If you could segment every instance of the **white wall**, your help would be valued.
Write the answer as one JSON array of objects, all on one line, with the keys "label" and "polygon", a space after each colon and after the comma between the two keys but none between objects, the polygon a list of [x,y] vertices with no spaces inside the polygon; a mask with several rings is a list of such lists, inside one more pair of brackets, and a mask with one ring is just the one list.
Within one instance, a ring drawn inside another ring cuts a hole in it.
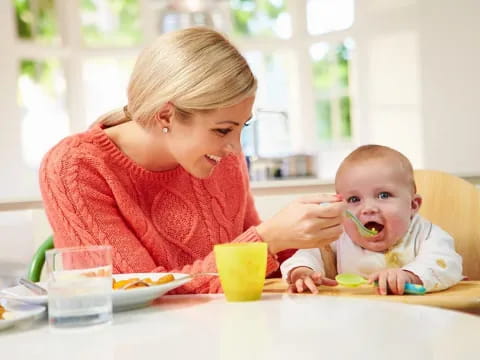
[{"label": "white wall", "polygon": [[375,143],[390,146],[399,150],[409,157],[415,167],[420,168],[424,167],[423,120],[421,114],[421,87],[420,34],[418,30],[418,5],[416,0],[390,1],[369,1],[359,0],[357,4],[357,24],[358,48],[356,74],[358,84],[359,116],[356,126],[355,139],[358,144]]},{"label": "white wall", "polygon": [[425,167],[438,169],[459,174],[480,174],[480,144],[479,140],[480,132],[479,90],[480,82],[480,0],[422,0],[419,5],[420,18],[422,79],[422,102],[424,126]]},{"label": "white wall", "polygon": [[394,147],[406,154],[416,168],[436,169],[460,175],[473,175],[480,174],[478,135],[480,131],[477,88],[480,81],[480,40],[478,36],[480,32],[480,0],[407,0],[388,1],[376,0],[359,0],[357,10],[357,32],[358,36],[357,71],[359,111],[359,121],[356,125],[356,142],[360,144],[369,143],[378,143]]}]

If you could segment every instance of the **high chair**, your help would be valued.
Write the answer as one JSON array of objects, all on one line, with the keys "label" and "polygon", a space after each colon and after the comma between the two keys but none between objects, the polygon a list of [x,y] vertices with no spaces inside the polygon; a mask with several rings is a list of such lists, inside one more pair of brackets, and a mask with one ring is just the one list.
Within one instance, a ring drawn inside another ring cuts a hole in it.
[{"label": "high chair", "polygon": [[423,200],[419,213],[424,217],[448,232],[454,238],[456,251],[463,257],[463,273],[470,280],[480,280],[480,191],[476,186],[465,180],[450,174],[439,171],[429,170],[416,170],[414,174],[417,187],[417,193],[421,195]]}]

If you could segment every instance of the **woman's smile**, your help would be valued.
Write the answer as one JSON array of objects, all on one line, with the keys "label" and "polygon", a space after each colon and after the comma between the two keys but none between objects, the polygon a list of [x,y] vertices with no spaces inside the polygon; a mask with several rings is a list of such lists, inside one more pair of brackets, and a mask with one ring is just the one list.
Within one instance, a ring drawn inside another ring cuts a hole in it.
[{"label": "woman's smile", "polygon": [[215,166],[220,162],[222,158],[219,156],[208,154],[204,156],[210,164],[214,166]]}]

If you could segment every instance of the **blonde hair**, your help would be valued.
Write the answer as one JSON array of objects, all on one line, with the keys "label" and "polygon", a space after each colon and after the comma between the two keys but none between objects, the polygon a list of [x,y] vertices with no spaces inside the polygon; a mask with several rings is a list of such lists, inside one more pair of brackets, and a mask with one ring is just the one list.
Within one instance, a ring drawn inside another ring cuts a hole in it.
[{"label": "blonde hair", "polygon": [[196,112],[212,110],[237,104],[246,98],[255,95],[257,83],[246,60],[232,44],[222,35],[214,30],[203,27],[195,27],[164,34],[141,52],[137,60],[131,76],[128,88],[128,104],[126,108],[113,111],[102,116],[95,123],[99,123],[106,127],[117,125],[132,120],[136,121],[145,128],[153,126],[155,122],[155,114],[167,101],[174,105],[176,115],[184,119]]},{"label": "blonde hair", "polygon": [[357,163],[374,159],[383,159],[387,158],[391,160],[392,166],[397,165],[404,171],[407,178],[407,182],[411,184],[413,193],[417,193],[416,184],[414,178],[413,166],[408,158],[400,152],[396,150],[386,146],[371,144],[365,145],[359,147],[349,154],[342,162],[336,174],[335,182],[337,182],[339,175],[344,168],[353,163]]}]

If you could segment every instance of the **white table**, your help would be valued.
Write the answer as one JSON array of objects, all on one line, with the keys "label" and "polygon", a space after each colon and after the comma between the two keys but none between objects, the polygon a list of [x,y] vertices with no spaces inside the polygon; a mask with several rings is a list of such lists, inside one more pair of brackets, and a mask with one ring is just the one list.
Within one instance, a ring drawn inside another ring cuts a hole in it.
[{"label": "white table", "polygon": [[45,319],[26,329],[12,329],[0,332],[0,349],[1,359],[101,359],[154,359],[158,360],[181,359],[223,359],[230,360],[243,359],[403,359],[480,359],[480,317],[453,311],[424,306],[327,296],[273,294],[264,294],[261,301],[245,303],[227,303],[221,295],[164,296],[155,306],[114,315],[114,323],[110,326],[95,329],[72,332],[51,332]]}]

